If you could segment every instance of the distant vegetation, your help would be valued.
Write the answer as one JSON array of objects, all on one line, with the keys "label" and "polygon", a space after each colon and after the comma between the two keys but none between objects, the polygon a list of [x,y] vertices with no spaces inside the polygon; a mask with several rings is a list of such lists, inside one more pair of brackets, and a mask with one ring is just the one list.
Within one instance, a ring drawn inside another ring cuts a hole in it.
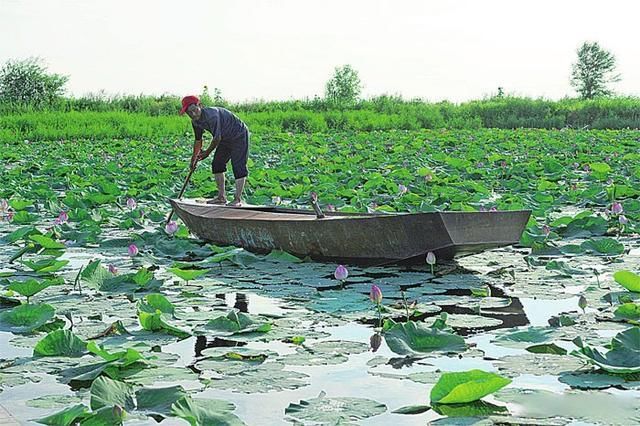
[{"label": "distant vegetation", "polygon": [[[557,129],[564,128],[611,129],[640,128],[640,98],[602,98],[591,100],[570,99],[555,101],[508,97],[472,101],[456,105],[448,102],[430,103],[419,101],[408,101],[393,97],[383,96],[360,102],[347,109],[332,108],[322,100],[279,102],[265,102],[225,105],[245,120],[253,132],[309,132],[439,129],[518,128],[532,128]],[[50,108],[2,106],[0,113],[0,141],[111,137],[118,138],[162,137],[183,136],[191,132],[189,120],[177,115],[179,97],[166,97],[131,96],[106,99],[95,98],[63,99]]]},{"label": "distant vegetation", "polygon": [[[564,99],[557,101],[509,96],[499,87],[497,96],[456,104],[444,101],[433,103],[418,99],[407,100],[397,96],[384,95],[366,99],[360,97],[362,85],[357,71],[348,65],[335,68],[333,75],[326,84],[324,98],[284,101],[256,101],[248,103],[228,103],[217,88],[210,94],[206,85],[200,96],[204,104],[227,107],[244,119],[253,132],[306,132],[499,128],[504,129],[527,128],[559,129],[563,128],[586,129],[640,129],[640,97],[612,97],[607,84],[620,79],[615,74],[615,57],[596,43],[585,43],[577,50],[578,60],[573,66],[572,82],[582,99]],[[64,88],[69,76],[49,73],[38,57],[7,62],[0,70],[0,141],[111,137],[124,138],[183,136],[191,131],[189,121],[177,115],[181,97],[174,95],[150,96],[91,94],[81,97],[64,97]]]}]

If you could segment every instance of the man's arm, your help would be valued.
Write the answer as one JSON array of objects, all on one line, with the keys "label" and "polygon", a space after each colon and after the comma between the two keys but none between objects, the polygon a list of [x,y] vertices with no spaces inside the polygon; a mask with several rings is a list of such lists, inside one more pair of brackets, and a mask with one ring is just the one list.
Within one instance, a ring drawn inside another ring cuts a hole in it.
[{"label": "man's arm", "polygon": [[217,140],[214,138],[212,138],[211,142],[209,147],[200,154],[200,158],[198,159],[202,160],[208,157],[217,147],[220,141],[219,139]]},{"label": "man's arm", "polygon": [[195,168],[197,162],[200,158],[199,157],[201,154],[202,147],[203,143],[202,144],[202,139],[196,139],[194,143],[192,156],[191,161],[191,168]]}]

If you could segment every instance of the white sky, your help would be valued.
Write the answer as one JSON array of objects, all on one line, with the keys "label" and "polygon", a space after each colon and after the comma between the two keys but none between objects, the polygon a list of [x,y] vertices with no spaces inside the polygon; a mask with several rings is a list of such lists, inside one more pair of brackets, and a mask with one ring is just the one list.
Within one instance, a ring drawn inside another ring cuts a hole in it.
[{"label": "white sky", "polygon": [[584,41],[596,41],[615,54],[622,81],[612,86],[618,93],[640,96],[640,2],[632,0],[547,0],[527,1],[505,0],[320,0],[192,0],[184,2],[157,0],[0,0],[0,61],[42,56],[50,71],[70,76],[67,88],[74,96],[102,90],[109,94],[200,94],[203,85],[220,88],[224,97],[232,101],[285,99],[323,96],[324,85],[337,65],[350,64],[357,70],[364,85],[363,95],[399,94],[406,98],[418,97],[432,101],[446,99],[456,102],[479,98],[496,92],[499,85],[509,94],[556,99],[575,95],[568,82],[577,47]]}]

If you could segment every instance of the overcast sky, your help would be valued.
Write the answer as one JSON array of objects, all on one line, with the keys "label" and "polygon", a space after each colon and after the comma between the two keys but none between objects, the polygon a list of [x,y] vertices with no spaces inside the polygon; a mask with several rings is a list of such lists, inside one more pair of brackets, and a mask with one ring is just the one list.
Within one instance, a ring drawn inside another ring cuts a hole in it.
[{"label": "overcast sky", "polygon": [[200,94],[203,85],[220,88],[224,97],[232,101],[285,99],[323,96],[325,84],[337,65],[350,64],[358,71],[364,86],[363,95],[395,94],[435,101],[446,99],[457,102],[493,94],[499,85],[511,94],[554,99],[575,95],[569,83],[571,65],[575,60],[577,47],[584,41],[596,41],[615,54],[622,81],[612,86],[618,93],[640,96],[640,1],[544,0],[531,1],[491,0],[430,1],[426,0],[232,0],[222,1],[193,0],[185,2],[156,0],[0,0],[0,61],[38,56],[43,58],[50,71],[69,76],[68,91],[77,96],[102,90],[109,94]]}]

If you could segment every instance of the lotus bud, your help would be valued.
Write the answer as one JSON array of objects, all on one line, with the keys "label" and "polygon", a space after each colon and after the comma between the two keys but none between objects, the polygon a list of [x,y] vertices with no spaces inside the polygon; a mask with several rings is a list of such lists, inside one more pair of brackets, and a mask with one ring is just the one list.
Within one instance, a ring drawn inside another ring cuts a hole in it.
[{"label": "lotus bud", "polygon": [[165,230],[167,234],[172,235],[176,233],[178,229],[178,226],[176,222],[175,221],[171,221],[167,223],[165,227]]},{"label": "lotus bud", "polygon": [[338,265],[334,273],[334,277],[338,280],[341,281],[345,280],[348,276],[349,275],[348,270],[344,265]]},{"label": "lotus bud", "polygon": [[372,302],[378,304],[378,306],[381,302],[383,297],[381,290],[378,286],[372,284],[369,297]]},{"label": "lotus bud", "polygon": [[548,224],[544,224],[542,227],[542,232],[543,232],[545,236],[547,236],[551,233],[551,229]]},{"label": "lotus bud", "polygon": [[427,253],[426,260],[427,264],[431,265],[435,265],[436,263],[436,257],[434,253],[430,251],[430,252]]},{"label": "lotus bud", "polygon": [[623,211],[623,207],[621,203],[617,202],[613,202],[612,204],[611,211],[612,213],[617,215],[622,213]]},{"label": "lotus bud", "polygon": [[138,248],[135,244],[131,244],[128,248],[128,252],[129,256],[134,257],[138,254],[139,251]]},{"label": "lotus bud", "polygon": [[272,199],[272,203],[276,205],[280,205],[282,202],[282,200],[280,196],[273,196]]},{"label": "lotus bud", "polygon": [[5,199],[1,199],[0,202],[0,213],[4,213],[8,211],[9,209],[9,205],[7,200]]},{"label": "lotus bud", "polygon": [[57,219],[55,221],[56,224],[63,224],[67,222],[68,220],[68,215],[65,211],[61,211]]},{"label": "lotus bud", "polygon": [[618,218],[618,220],[621,225],[625,225],[629,222],[625,215],[620,215]]},{"label": "lotus bud", "polygon": [[404,185],[403,184],[399,184],[398,187],[399,195],[403,195],[407,193],[408,192],[408,188]]},{"label": "lotus bud", "polygon": [[587,299],[583,296],[585,295],[581,295],[578,301],[578,306],[583,310],[583,314],[585,311],[586,306],[587,308]]},{"label": "lotus bud", "polygon": [[428,182],[433,180],[433,176],[432,174],[428,174],[424,176],[425,181],[427,181]]},{"label": "lotus bud", "polygon": [[126,203],[128,208],[131,210],[133,210],[137,207],[137,203],[135,199],[133,198],[128,198]]},{"label": "lotus bud", "polygon": [[381,345],[382,341],[382,337],[380,333],[376,333],[370,337],[370,345],[372,352],[376,352],[379,348]]}]

